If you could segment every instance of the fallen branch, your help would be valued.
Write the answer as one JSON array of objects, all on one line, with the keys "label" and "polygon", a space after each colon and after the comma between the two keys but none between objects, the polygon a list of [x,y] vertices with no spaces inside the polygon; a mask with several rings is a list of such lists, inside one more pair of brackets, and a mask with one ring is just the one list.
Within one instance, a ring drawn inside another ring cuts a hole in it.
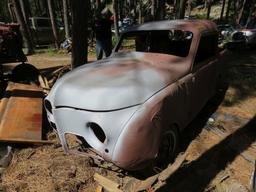
[{"label": "fallen branch", "polygon": [[254,162],[254,168],[252,173],[250,187],[251,185],[251,192],[256,192],[256,159]]},{"label": "fallen branch", "polygon": [[255,158],[247,151],[244,152],[239,155],[241,156],[247,161],[253,164],[254,164],[255,160]]},{"label": "fallen branch", "polygon": [[152,176],[144,180],[139,182],[135,188],[135,191],[144,191],[150,188],[157,180],[159,176],[159,174]]},{"label": "fallen branch", "polygon": [[187,155],[186,153],[179,155],[176,159],[174,163],[170,165],[165,169],[161,172],[142,181],[139,181],[137,185],[136,186],[134,191],[138,192],[139,191],[144,191],[148,189],[156,190],[165,185],[166,181],[174,172],[178,170],[185,160]]}]

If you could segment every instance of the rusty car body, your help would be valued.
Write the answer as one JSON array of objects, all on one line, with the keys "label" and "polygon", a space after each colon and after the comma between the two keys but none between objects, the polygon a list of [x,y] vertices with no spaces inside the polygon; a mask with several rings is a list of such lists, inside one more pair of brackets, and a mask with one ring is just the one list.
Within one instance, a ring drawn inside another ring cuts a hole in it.
[{"label": "rusty car body", "polygon": [[217,51],[218,33],[216,26],[213,22],[205,20],[170,20],[166,21],[151,22],[132,27],[122,34],[110,57],[79,67],[68,73],[58,80],[44,101],[48,118],[52,126],[56,128],[62,145],[66,153],[71,152],[66,139],[66,134],[74,134],[85,140],[100,156],[122,168],[129,170],[140,169],[148,161],[160,156],[166,159],[173,157],[177,148],[180,133],[191,121],[214,94],[218,63]]}]

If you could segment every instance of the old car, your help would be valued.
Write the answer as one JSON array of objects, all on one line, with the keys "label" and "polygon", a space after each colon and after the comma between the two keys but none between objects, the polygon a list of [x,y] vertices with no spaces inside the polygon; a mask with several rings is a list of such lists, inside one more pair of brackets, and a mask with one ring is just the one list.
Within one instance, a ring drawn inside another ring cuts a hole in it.
[{"label": "old car", "polygon": [[248,27],[234,31],[231,36],[231,40],[227,43],[227,47],[230,48],[243,48],[245,47],[250,48],[254,48],[256,45],[256,28],[253,28],[256,26],[248,26]]},{"label": "old car", "polygon": [[45,100],[45,106],[50,124],[56,129],[65,152],[69,153],[73,151],[69,144],[66,136],[72,134],[85,141],[101,158],[127,170],[134,170],[142,168],[146,163],[156,158],[171,160],[176,155],[180,135],[184,129],[198,113],[210,98],[214,95],[218,64],[217,50],[218,38],[218,32],[216,26],[213,22],[206,20],[168,20],[164,21],[150,22],[132,27],[122,34],[110,57],[79,67],[68,73],[58,80],[48,95]]},{"label": "old car", "polygon": [[19,26],[17,23],[7,24],[4,23],[0,24],[0,65],[4,63],[13,62],[18,62],[16,61],[24,62],[28,60],[22,50],[22,39],[21,35],[19,31]]},{"label": "old car", "polygon": [[222,41],[226,40],[227,39],[231,38],[232,33],[236,30],[235,29],[232,25],[228,24],[219,24],[221,25],[217,25],[217,28],[219,32],[219,42]]},{"label": "old car", "polygon": [[[30,17],[29,20],[29,26],[32,33],[32,36],[35,44],[38,45],[44,45],[53,44],[54,42],[54,37],[50,18],[46,17]],[[59,42],[60,41],[64,39],[64,28],[60,21],[58,20],[56,20],[57,29],[59,38]]]}]

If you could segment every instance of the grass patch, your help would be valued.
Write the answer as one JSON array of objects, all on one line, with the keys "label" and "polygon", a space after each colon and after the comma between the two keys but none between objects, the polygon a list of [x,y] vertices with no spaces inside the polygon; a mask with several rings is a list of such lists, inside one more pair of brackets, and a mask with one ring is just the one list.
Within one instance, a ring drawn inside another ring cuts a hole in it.
[{"label": "grass patch", "polygon": [[[57,50],[53,48],[46,48],[44,49],[36,49],[34,54],[40,55],[53,56],[51,57],[57,56],[61,56],[71,54],[66,51],[68,50],[63,49]],[[88,48],[88,56],[91,57],[96,56],[96,51],[95,46],[91,46],[89,47]]]},{"label": "grass patch", "polygon": [[50,48],[41,49],[37,49],[35,50],[35,54],[39,54],[43,55],[52,56],[63,55],[67,54],[66,50],[57,50],[54,48],[50,47]]},{"label": "grass patch", "polygon": [[88,57],[96,57],[96,48],[94,47],[88,47]]}]

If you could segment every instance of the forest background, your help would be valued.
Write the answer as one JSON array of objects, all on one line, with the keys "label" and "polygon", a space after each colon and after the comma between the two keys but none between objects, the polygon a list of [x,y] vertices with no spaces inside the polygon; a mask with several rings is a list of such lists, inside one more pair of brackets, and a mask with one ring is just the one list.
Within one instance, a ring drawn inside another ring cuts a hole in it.
[{"label": "forest background", "polygon": [[83,0],[0,0],[0,20],[7,23],[16,22],[20,24],[20,30],[23,38],[24,46],[28,49],[27,54],[32,54],[35,48],[35,44],[32,39],[29,18],[34,17],[47,17],[51,19],[52,32],[54,37],[55,48],[59,50],[60,42],[64,40],[59,35],[57,22],[61,23],[65,30],[65,36],[72,38],[73,47],[72,52],[72,66],[75,67],[88,62],[88,40],[95,17],[103,8],[108,7],[112,12],[114,16],[114,30],[117,37],[119,36],[119,27],[118,23],[128,16],[132,18],[135,24],[139,24],[151,20],[177,19],[190,18],[202,18],[214,20],[217,24],[222,23],[228,23],[237,26],[247,27],[256,25],[256,0],[157,0]]}]

